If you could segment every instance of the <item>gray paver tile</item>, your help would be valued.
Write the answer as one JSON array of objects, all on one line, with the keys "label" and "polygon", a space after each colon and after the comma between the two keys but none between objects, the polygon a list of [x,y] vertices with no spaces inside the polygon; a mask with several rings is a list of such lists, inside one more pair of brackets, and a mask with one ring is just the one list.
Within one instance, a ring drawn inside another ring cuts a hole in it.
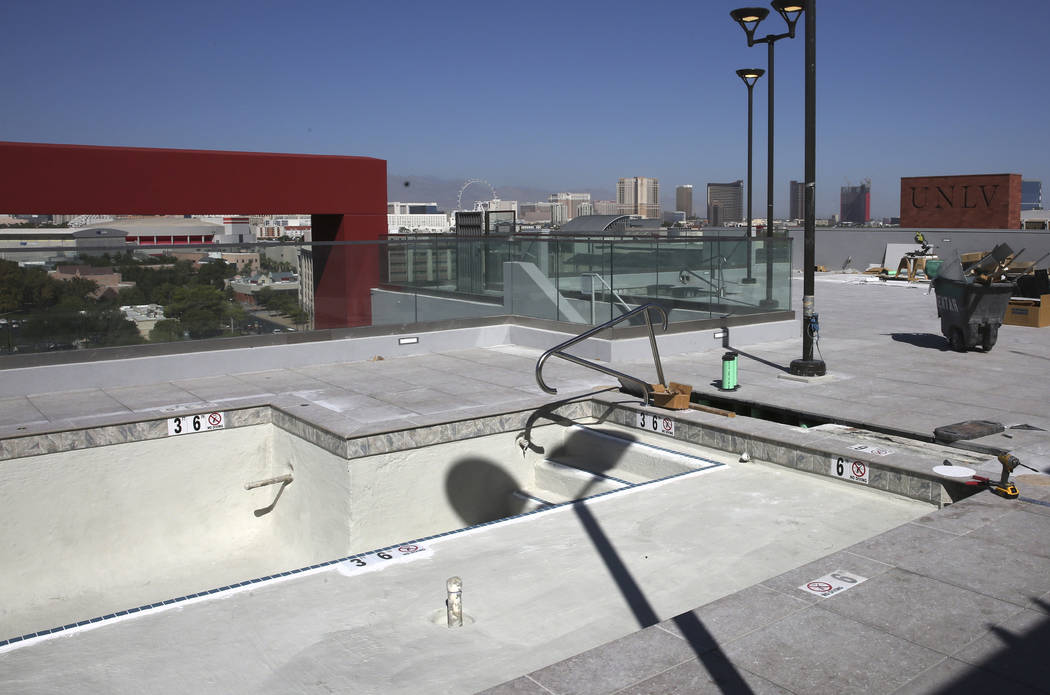
[{"label": "gray paver tile", "polygon": [[103,389],[107,394],[126,407],[134,411],[155,409],[170,406],[197,403],[202,403],[201,399],[192,393],[172,384],[162,383],[147,385]]},{"label": "gray paver tile", "polygon": [[379,407],[385,407],[389,404],[366,395],[339,389],[331,389],[302,395],[304,400],[332,411],[342,413],[352,413],[359,410],[364,410]]},{"label": "gray paver tile", "polygon": [[19,425],[37,422],[42,422],[46,420],[42,413],[35,407],[29,399],[23,396],[0,399],[0,426],[13,425]]},{"label": "gray paver tile", "polygon": [[1050,642],[1050,615],[1041,612],[1026,610],[997,626],[992,627],[988,635],[953,655],[957,659],[993,672],[1045,692],[1050,692],[1050,663],[1047,659],[1047,646]]},{"label": "gray paver tile", "polygon": [[361,394],[371,395],[408,390],[416,386],[409,381],[397,377],[376,372],[368,372],[360,371],[355,373],[345,372],[329,376],[323,381],[328,386],[334,386]]},{"label": "gray paver tile", "polygon": [[994,539],[979,538],[972,534],[955,538],[948,544],[929,549],[927,553],[911,553],[904,559],[894,563],[901,568],[1022,606],[1030,605],[1033,598],[1040,596],[1050,590],[1050,560],[1039,556],[1031,555],[1001,545]]},{"label": "gray paver tile", "polygon": [[954,586],[895,568],[879,576],[826,599],[820,604],[822,608],[876,627],[886,632],[948,655],[984,635],[988,624],[1004,620],[1020,611],[1018,606]]},{"label": "gray paver tile", "polygon": [[1016,682],[1004,682],[1003,677],[992,672],[952,658],[947,659],[920,674],[897,690],[892,695],[928,695],[932,693],[939,693],[955,695],[986,695],[990,693],[1002,693],[1007,692],[1018,695],[1033,695],[1040,692]]},{"label": "gray paver tile", "polygon": [[530,678],[559,695],[596,695],[614,692],[695,657],[695,653],[686,641],[654,626],[606,644],[529,674]]},{"label": "gray paver tile", "polygon": [[512,388],[496,386],[490,383],[478,381],[462,376],[447,375],[446,379],[437,380],[427,383],[428,387],[440,392],[455,396],[462,395],[492,394],[497,396],[502,393],[509,394],[514,392]]},{"label": "gray paver tile", "polygon": [[659,627],[683,638],[690,639],[695,651],[705,651],[720,646],[804,608],[809,604],[800,597],[797,598],[761,585],[757,585],[717,600],[691,612],[698,622],[702,634],[682,634],[698,631],[690,629],[691,622],[683,619],[687,614],[660,623]]},{"label": "gray paver tile", "polygon": [[519,678],[485,690],[476,695],[550,695],[550,691],[544,688],[526,676]]},{"label": "gray paver tile", "polygon": [[[1047,502],[1050,502],[1050,482],[1047,478],[1033,474],[1022,474],[1014,477],[1019,489],[1021,497]],[[1044,509],[1050,509],[1041,505],[1030,505],[1033,507],[1038,506]],[[1028,511],[1039,511],[1031,507]]]},{"label": "gray paver tile", "polygon": [[913,520],[915,524],[950,533],[962,535],[979,528],[1013,511],[1016,507],[1015,503],[991,494],[978,494]]},{"label": "gray paver tile", "polygon": [[722,695],[730,693],[751,693],[758,695],[790,694],[791,692],[752,673],[737,667],[730,662],[719,652],[712,652],[700,660],[691,660],[670,669],[617,693],[617,695]]},{"label": "gray paver tile", "polygon": [[259,372],[241,373],[236,374],[237,379],[260,388],[264,388],[273,393],[278,393],[305,390],[323,390],[328,387],[326,383],[291,370],[280,369]]},{"label": "gray paver tile", "polygon": [[871,627],[815,607],[811,607],[732,643],[724,650],[727,657],[736,665],[796,693],[871,693],[891,691],[943,659],[943,655]]},{"label": "gray paver tile", "polygon": [[404,418],[411,418],[414,414],[412,411],[389,404],[385,404],[372,408],[367,408],[357,409],[349,413],[345,413],[346,417],[354,422],[364,425],[376,425],[393,424],[398,420]]},{"label": "gray paver tile", "polygon": [[534,371],[513,370],[487,365],[479,365],[472,375],[474,379],[503,386],[514,387],[524,387],[535,386]]},{"label": "gray paver tile", "polygon": [[1029,504],[1023,509],[1019,508],[992,521],[974,532],[982,538],[992,539],[1003,545],[1025,553],[1050,559],[1050,514],[1050,507]]},{"label": "gray paver tile", "polygon": [[945,545],[958,536],[956,534],[943,531],[913,522],[905,524],[852,546],[849,550],[853,553],[889,564],[898,565],[912,557],[919,558]]},{"label": "gray paver tile", "polygon": [[417,388],[406,391],[376,394],[375,398],[385,403],[409,410],[423,415],[447,412],[454,413],[457,409],[483,405],[482,400],[474,399],[461,395],[453,396],[428,388]]},{"label": "gray paver tile", "polygon": [[1033,604],[1027,607],[1030,609],[1048,614],[1050,614],[1050,592],[1048,592],[1037,599],[1033,600]]},{"label": "gray paver tile", "polygon": [[79,418],[124,413],[130,414],[130,410],[100,389],[36,395],[29,395],[28,398],[40,413],[50,420]]},{"label": "gray paver tile", "polygon": [[207,402],[222,402],[228,400],[257,396],[269,393],[267,389],[241,381],[231,376],[216,376],[182,380],[171,382],[176,386]]},{"label": "gray paver tile", "polygon": [[762,585],[806,602],[814,603],[824,599],[797,588],[812,580],[838,570],[842,570],[869,578],[875,577],[891,570],[891,565],[858,555],[848,551],[840,551],[762,582]]}]

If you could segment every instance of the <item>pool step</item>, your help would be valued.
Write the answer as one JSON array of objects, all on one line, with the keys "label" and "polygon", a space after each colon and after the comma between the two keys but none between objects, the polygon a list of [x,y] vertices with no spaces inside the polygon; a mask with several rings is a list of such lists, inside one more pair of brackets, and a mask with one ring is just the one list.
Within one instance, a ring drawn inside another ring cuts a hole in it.
[{"label": "pool step", "polygon": [[523,514],[552,506],[556,503],[538,496],[545,493],[543,491],[523,490],[517,490],[511,493],[514,503],[513,514]]},{"label": "pool step", "polygon": [[597,474],[621,479],[632,484],[648,481],[708,467],[715,463],[631,439],[629,434],[620,435],[575,425],[566,429],[563,443],[552,452],[550,458],[564,465]]},{"label": "pool step", "polygon": [[561,504],[628,486],[626,482],[615,480],[553,461],[539,461],[534,467],[535,477],[532,485],[513,494],[525,504],[524,512],[542,507],[546,504]]}]

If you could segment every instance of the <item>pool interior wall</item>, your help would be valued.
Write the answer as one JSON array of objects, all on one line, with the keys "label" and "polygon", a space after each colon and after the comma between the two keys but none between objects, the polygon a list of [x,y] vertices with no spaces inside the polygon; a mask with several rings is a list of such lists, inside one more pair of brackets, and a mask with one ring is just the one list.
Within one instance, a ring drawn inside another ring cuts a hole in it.
[{"label": "pool interior wall", "polygon": [[[3,526],[3,569],[0,580],[3,602],[0,615],[6,636],[66,623],[201,590],[346,554],[346,517],[338,507],[346,461],[266,424],[177,437],[133,442],[7,460],[0,463],[0,482],[8,502],[0,512]],[[245,483],[289,473],[290,461],[296,462],[294,483],[245,490]]]}]

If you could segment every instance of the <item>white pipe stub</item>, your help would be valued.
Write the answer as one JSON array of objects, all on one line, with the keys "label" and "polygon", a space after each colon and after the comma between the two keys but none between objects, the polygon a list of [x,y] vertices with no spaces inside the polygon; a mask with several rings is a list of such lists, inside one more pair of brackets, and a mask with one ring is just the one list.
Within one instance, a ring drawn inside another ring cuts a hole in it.
[{"label": "white pipe stub", "polygon": [[463,624],[462,601],[462,581],[457,575],[448,579],[446,583],[447,593],[447,597],[446,604],[448,627],[461,627]]}]

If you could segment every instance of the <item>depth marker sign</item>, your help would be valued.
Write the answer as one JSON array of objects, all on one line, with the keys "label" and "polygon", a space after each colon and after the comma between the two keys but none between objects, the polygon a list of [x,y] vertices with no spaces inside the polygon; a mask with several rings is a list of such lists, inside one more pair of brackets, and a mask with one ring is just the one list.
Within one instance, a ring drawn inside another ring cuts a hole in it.
[{"label": "depth marker sign", "polygon": [[880,456],[887,456],[896,453],[894,449],[882,447],[877,447],[864,444],[857,444],[849,447],[850,449],[866,453],[868,453]]},{"label": "depth marker sign", "polygon": [[675,437],[675,422],[672,418],[660,415],[649,414],[640,411],[637,415],[636,426],[641,429],[666,435],[671,437]]},{"label": "depth marker sign", "polygon": [[407,544],[394,548],[370,553],[342,561],[336,565],[338,572],[345,576],[350,576],[375,569],[380,569],[390,564],[394,564],[407,556],[414,556],[415,559],[433,556],[432,548],[417,544]]},{"label": "depth marker sign", "polygon": [[834,477],[849,480],[867,485],[869,482],[869,468],[867,464],[863,462],[841,457],[832,457],[830,467],[830,475]]},{"label": "depth marker sign", "polygon": [[867,580],[867,578],[841,570],[836,571],[807,583],[797,588],[803,591],[825,598],[849,589]]},{"label": "depth marker sign", "polygon": [[221,429],[225,429],[225,421],[224,412],[211,412],[211,413],[169,418],[167,422],[169,436],[173,436]]}]

